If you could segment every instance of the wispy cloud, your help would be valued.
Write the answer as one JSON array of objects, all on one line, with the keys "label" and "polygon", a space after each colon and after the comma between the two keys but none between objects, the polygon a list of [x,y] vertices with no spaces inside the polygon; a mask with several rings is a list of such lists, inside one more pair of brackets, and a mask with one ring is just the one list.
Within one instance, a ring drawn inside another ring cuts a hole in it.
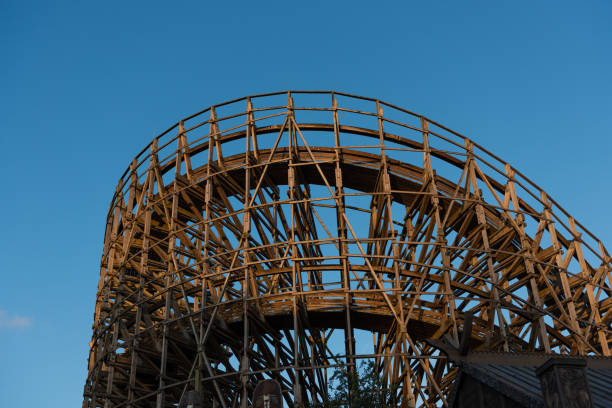
[{"label": "wispy cloud", "polygon": [[14,328],[29,327],[32,323],[30,318],[17,315],[11,315],[5,310],[0,310],[0,328]]}]

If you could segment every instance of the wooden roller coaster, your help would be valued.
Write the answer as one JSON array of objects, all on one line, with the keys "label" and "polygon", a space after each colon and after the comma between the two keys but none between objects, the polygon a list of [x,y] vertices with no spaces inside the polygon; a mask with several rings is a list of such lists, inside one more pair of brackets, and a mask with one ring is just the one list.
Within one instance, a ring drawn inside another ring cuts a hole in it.
[{"label": "wooden roller coaster", "polygon": [[445,407],[457,369],[435,343],[460,344],[467,315],[472,323],[467,344],[470,350],[610,356],[612,336],[611,258],[602,243],[525,176],[475,142],[427,118],[381,101],[335,92],[292,91],[251,96],[216,105],[184,119],[159,136],[135,158],[118,183],[108,214],[83,407],[175,407],[187,390],[200,390],[210,407],[250,407],[256,382],[269,378],[279,381],[288,406],[326,401],[333,370],[354,370],[361,361],[370,360],[400,406]]}]

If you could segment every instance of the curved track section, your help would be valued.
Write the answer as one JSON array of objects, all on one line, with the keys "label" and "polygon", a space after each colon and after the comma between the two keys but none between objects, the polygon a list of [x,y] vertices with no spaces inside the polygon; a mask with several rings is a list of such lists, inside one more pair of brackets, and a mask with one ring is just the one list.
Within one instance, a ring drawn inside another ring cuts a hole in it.
[{"label": "curved track section", "polygon": [[247,97],[217,105],[182,120],[157,138],[136,158],[120,180],[108,214],[83,407],[174,406],[187,389],[200,389],[213,407],[248,407],[255,383],[266,377],[280,381],[287,403],[325,401],[334,368],[351,370],[370,359],[388,386],[394,389],[397,406],[445,406],[456,370],[430,339],[459,344],[466,318],[474,318],[468,347],[474,350],[610,355],[612,308],[610,255],[599,241],[526,177],[474,142],[422,116],[378,100],[338,93],[293,91]]}]

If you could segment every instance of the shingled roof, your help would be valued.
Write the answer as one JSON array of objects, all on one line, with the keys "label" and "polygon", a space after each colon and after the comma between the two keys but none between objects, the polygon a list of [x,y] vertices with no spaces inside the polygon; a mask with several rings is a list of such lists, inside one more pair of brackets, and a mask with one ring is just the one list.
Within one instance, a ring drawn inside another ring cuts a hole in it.
[{"label": "shingled roof", "polygon": [[[537,365],[523,365],[528,356],[516,355],[516,365],[507,365],[512,356],[504,356],[505,364],[494,362],[488,364],[463,362],[460,366],[460,371],[450,399],[450,407],[456,407],[457,392],[461,389],[461,383],[467,374],[523,407],[536,408],[545,408],[545,403],[540,381],[536,374]],[[598,359],[598,363],[589,365],[587,360],[586,375],[593,405],[594,408],[612,408],[612,360],[606,360]],[[609,368],[601,368],[608,364]]]},{"label": "shingled roof", "polygon": [[448,338],[437,339],[431,338],[426,340],[430,345],[438,349],[459,367],[454,387],[448,401],[451,408],[471,407],[475,404],[483,407],[494,406],[498,408],[536,408],[548,406],[565,406],[566,400],[571,399],[576,407],[612,408],[612,357],[564,355],[540,352],[516,352],[470,351],[469,343],[471,328],[471,317],[469,316],[459,344]]}]

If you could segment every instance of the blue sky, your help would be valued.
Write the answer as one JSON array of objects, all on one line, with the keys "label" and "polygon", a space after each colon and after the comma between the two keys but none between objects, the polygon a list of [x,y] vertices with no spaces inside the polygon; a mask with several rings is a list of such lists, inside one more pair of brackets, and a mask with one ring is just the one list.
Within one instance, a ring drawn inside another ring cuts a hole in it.
[{"label": "blue sky", "polygon": [[444,1],[214,2],[41,2],[0,0],[0,172],[4,175],[0,206],[0,406],[23,407],[39,406],[56,407],[78,406],[81,401],[106,212],[117,181],[133,157],[156,135],[178,119],[214,103],[249,94],[289,89],[337,90],[378,98],[423,114],[475,140],[515,166],[544,189],[607,245],[612,248],[611,182],[612,114],[612,4],[608,1]]}]

